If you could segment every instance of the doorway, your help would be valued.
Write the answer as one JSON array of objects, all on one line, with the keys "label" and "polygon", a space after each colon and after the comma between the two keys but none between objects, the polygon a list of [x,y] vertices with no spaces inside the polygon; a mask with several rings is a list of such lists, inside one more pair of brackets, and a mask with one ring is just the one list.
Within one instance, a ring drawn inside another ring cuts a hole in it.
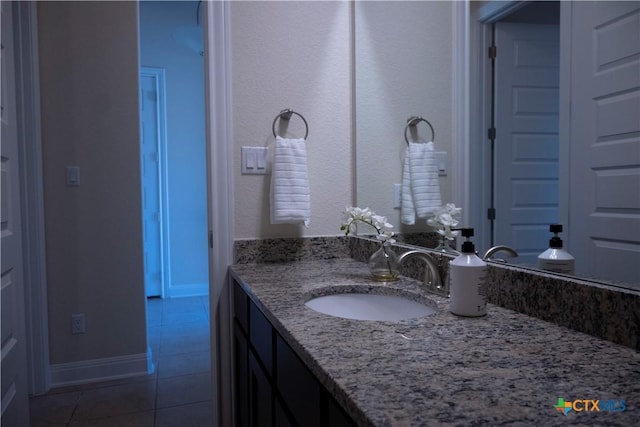
[{"label": "doorway", "polygon": [[558,2],[533,2],[493,24],[493,39],[496,53],[493,58],[494,82],[492,105],[495,132],[492,136],[494,184],[492,190],[494,213],[489,219],[493,224],[492,244],[505,244],[514,248],[519,254],[516,262],[535,267],[538,255],[548,247],[549,224],[559,222],[559,181],[559,6]]},{"label": "doorway", "polygon": [[[139,3],[140,101],[140,132],[145,285],[148,343],[154,364],[167,363],[167,344],[179,342],[196,330],[199,340],[210,335],[208,305],[209,283],[207,204],[204,61],[200,47],[202,43],[200,11],[200,3],[196,1],[147,1]],[[189,43],[185,43],[185,33]]]},{"label": "doorway", "polygon": [[146,1],[139,3],[141,118],[141,163],[143,179],[143,216],[145,247],[145,289],[147,297],[173,298],[208,295],[209,281],[207,235],[207,206],[204,62],[202,47],[201,3],[197,1]]},{"label": "doorway", "polygon": [[[44,264],[45,256],[44,239],[37,237],[43,235],[43,230],[39,229],[38,220],[43,221],[42,190],[36,185],[31,187],[25,203],[32,207],[24,219],[29,219],[30,223],[37,225],[30,229],[23,241],[23,245],[28,242],[30,247],[29,254],[33,253],[28,268],[28,276],[32,278],[32,287],[26,299],[29,334],[32,349],[29,353],[30,377],[30,390],[35,394],[46,393],[51,384],[49,355],[46,281],[44,277]],[[230,188],[231,173],[218,167],[215,171],[215,178],[210,181],[216,190],[213,194],[211,205],[217,214],[217,222],[212,226],[221,243],[216,253],[211,255],[212,261],[211,275],[215,275],[216,281],[212,281],[211,306],[216,308],[226,275],[226,266],[231,263],[231,255],[232,237],[231,233],[232,215],[228,212],[232,205],[229,201],[229,195],[224,191]],[[210,93],[223,94],[228,73],[226,69],[228,58],[224,55],[227,38],[221,36],[214,39],[210,34],[209,39],[209,54],[217,60],[208,60],[208,66],[216,70],[212,83],[207,89],[209,102],[213,104],[210,117],[216,122],[215,134],[210,130],[211,150],[219,158],[232,159],[231,150],[226,145],[228,140],[227,99],[223,97],[213,97]],[[25,36],[27,50],[37,59],[36,36],[35,3],[20,3],[15,5],[25,15],[20,17],[22,35]],[[30,144],[25,144],[25,149],[28,155],[27,167],[31,172],[27,175],[37,183],[41,173],[42,166],[38,161],[40,155],[39,146],[39,127],[34,124],[33,129],[27,129],[35,134],[27,140]],[[208,10],[208,22],[216,23],[215,28],[222,34],[227,34],[226,16],[228,5],[222,4],[212,4],[203,9]],[[38,100],[33,91],[26,91],[25,102],[31,102],[33,113],[30,117],[39,118]],[[37,87],[37,74],[24,73],[22,76],[29,87]],[[216,341],[212,340],[212,357],[216,362]],[[59,344],[59,337],[53,336],[52,343]],[[202,155],[202,161],[206,162],[210,155]],[[32,123],[40,123],[35,118]],[[208,253],[205,249],[203,257]],[[204,239],[206,243],[206,230]]]},{"label": "doorway", "polygon": [[515,249],[520,256],[512,260],[522,265],[535,266],[538,254],[548,248],[549,224],[559,222],[559,2],[523,2],[515,10],[491,23],[485,24],[486,72],[488,76],[484,102],[485,122],[489,143],[484,158],[489,190],[485,199],[487,216],[486,247],[504,244]]}]

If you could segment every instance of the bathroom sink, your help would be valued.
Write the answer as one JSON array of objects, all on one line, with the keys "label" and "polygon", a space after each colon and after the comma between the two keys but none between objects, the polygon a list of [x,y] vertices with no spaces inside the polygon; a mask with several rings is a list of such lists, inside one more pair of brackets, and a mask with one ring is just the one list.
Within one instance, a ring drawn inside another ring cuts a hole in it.
[{"label": "bathroom sink", "polygon": [[310,308],[321,313],[337,317],[360,320],[389,321],[396,321],[421,317],[434,314],[436,309],[401,296],[358,293],[341,293],[315,297],[304,303]]}]

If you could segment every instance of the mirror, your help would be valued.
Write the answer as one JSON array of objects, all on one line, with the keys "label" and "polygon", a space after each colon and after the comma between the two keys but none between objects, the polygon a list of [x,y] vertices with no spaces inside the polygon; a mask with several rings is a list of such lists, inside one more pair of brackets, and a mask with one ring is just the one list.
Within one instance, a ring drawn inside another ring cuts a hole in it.
[{"label": "mirror", "polygon": [[[400,210],[396,206],[394,187],[401,182],[403,157],[406,146],[404,135],[407,119],[412,116],[422,116],[432,124],[435,130],[435,151],[446,152],[445,166],[439,177],[442,203],[453,202],[455,179],[464,176],[454,169],[462,163],[453,161],[453,120],[452,92],[456,89],[452,80],[454,53],[451,27],[453,20],[453,2],[354,2],[355,20],[356,193],[357,206],[369,207],[379,214],[387,217],[401,235],[423,234],[432,231],[423,220],[417,220],[414,226],[401,225]],[[534,249],[523,264],[529,267],[535,267],[535,256],[547,248],[549,239],[548,223],[562,221],[562,206],[556,205],[555,220],[544,219],[535,233],[539,248]],[[497,239],[492,243],[487,237],[491,233],[480,231],[474,239],[481,254],[492,245],[506,243]],[[465,212],[467,225],[482,230],[486,222],[485,213]],[[481,162],[489,162],[490,156],[469,156],[468,169],[483,168]],[[615,283],[606,277],[597,277],[604,283],[640,290],[639,283]],[[428,127],[420,125],[414,135],[419,139],[429,138],[430,133]],[[489,198],[489,178],[481,184],[482,190],[478,197]],[[526,257],[504,258],[515,265]],[[558,2],[551,2],[551,6],[556,8],[556,19],[560,19]],[[529,18],[536,15],[530,10],[519,14]],[[472,2],[471,9],[481,7],[485,2]],[[486,134],[478,138],[479,143],[486,142]],[[540,15],[549,18],[548,10]],[[531,2],[528,6],[548,2]],[[436,245],[424,244],[429,248]]]},{"label": "mirror", "polygon": [[[422,116],[434,127],[434,150],[447,153],[446,171],[450,166],[452,115],[451,93],[452,89],[451,72],[452,57],[451,44],[451,3],[443,2],[355,2],[355,20],[356,162],[357,202],[359,206],[368,206],[378,214],[386,216],[398,232],[411,234],[430,230],[424,221],[417,220],[414,226],[400,225],[400,209],[394,207],[394,186],[401,183],[403,157],[407,146],[404,135],[408,117]],[[440,176],[441,198],[443,202],[451,201],[451,175]],[[431,131],[425,123],[420,123],[409,135],[410,140],[430,139]]]}]

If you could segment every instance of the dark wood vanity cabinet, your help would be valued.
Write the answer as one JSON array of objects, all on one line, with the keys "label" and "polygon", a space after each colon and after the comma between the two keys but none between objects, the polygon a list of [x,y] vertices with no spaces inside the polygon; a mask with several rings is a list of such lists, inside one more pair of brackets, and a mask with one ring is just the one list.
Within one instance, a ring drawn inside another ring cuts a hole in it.
[{"label": "dark wood vanity cabinet", "polygon": [[322,387],[282,338],[277,335],[276,342],[276,367],[277,375],[275,386],[278,391],[279,396],[288,408],[298,425],[307,427],[321,427],[321,398]]},{"label": "dark wood vanity cabinet", "polygon": [[249,352],[249,382],[247,390],[249,398],[248,399],[249,406],[248,411],[249,425],[253,427],[268,427],[272,426],[273,410],[272,399],[273,401],[273,389],[271,380],[266,374],[253,352]]},{"label": "dark wood vanity cabinet", "polygon": [[277,332],[261,311],[250,299],[238,283],[234,281],[233,285],[234,329],[234,365],[235,417],[236,427],[353,427],[355,424],[309,370],[297,355]]},{"label": "dark wood vanity cabinet", "polygon": [[249,358],[248,341],[246,337],[246,333],[240,328],[236,319],[234,322],[233,344],[234,366],[234,374],[233,379],[235,387],[235,420],[236,426],[243,427],[249,426],[249,397],[248,388],[244,390],[238,389],[238,385],[245,385],[247,388],[249,383]]}]

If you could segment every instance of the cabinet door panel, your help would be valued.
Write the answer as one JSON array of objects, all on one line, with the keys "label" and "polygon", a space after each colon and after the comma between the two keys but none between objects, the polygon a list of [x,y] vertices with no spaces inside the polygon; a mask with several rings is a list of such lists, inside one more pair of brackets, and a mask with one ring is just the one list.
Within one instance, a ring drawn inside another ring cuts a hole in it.
[{"label": "cabinet door panel", "polygon": [[249,315],[249,331],[250,341],[255,351],[258,358],[263,364],[267,374],[270,378],[272,375],[272,347],[272,340],[273,334],[272,327],[269,321],[253,302],[250,302]]},{"label": "cabinet door panel", "polygon": [[290,419],[283,407],[282,404],[278,398],[274,398],[274,410],[275,420],[274,427],[296,427],[294,423]]},{"label": "cabinet door panel", "polygon": [[249,410],[251,427],[271,427],[273,424],[273,395],[271,383],[254,356],[253,352],[249,350],[249,376],[250,406]]},{"label": "cabinet door panel", "polygon": [[248,333],[248,298],[246,294],[239,284],[234,279],[233,283],[234,295],[233,301],[234,307],[234,316],[243,330],[245,334]]},{"label": "cabinet door panel", "polygon": [[277,370],[276,387],[294,418],[297,423],[301,426],[308,427],[320,427],[321,423],[321,389],[320,385],[316,379],[289,346],[284,341],[280,336],[277,336],[276,362]]},{"label": "cabinet door panel", "polygon": [[234,372],[235,394],[235,423],[236,427],[249,427],[249,389],[248,342],[246,336],[243,334],[238,322],[234,322],[234,336],[233,340],[234,346]]}]

